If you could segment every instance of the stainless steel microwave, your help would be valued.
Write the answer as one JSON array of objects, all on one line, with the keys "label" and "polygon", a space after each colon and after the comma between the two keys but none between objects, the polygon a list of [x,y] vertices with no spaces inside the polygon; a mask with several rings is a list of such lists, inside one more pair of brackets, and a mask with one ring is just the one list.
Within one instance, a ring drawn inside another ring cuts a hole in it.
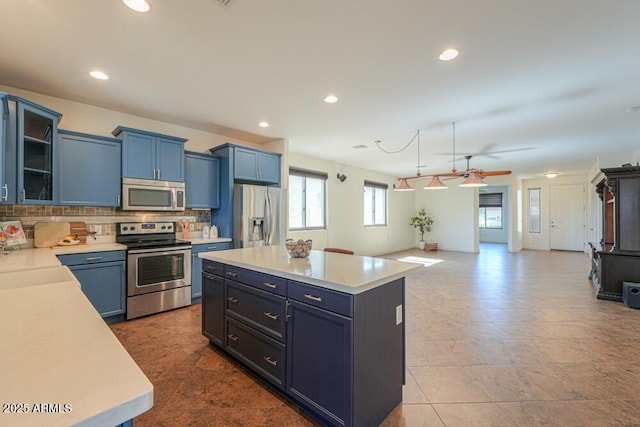
[{"label": "stainless steel microwave", "polygon": [[185,193],[185,184],[181,182],[159,181],[142,179],[122,178],[123,192],[122,190],[123,198],[122,210],[159,211],[184,211],[186,206]]}]

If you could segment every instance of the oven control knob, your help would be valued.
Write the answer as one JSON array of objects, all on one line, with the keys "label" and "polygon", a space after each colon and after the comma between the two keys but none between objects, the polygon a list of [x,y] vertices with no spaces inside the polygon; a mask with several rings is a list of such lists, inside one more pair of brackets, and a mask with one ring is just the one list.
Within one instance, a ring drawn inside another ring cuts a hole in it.
[{"label": "oven control knob", "polygon": [[168,225],[167,227],[170,231],[173,227],[172,225]]},{"label": "oven control knob", "polygon": [[163,225],[161,228],[163,230],[167,228],[167,227]]},{"label": "oven control knob", "polygon": [[131,226],[130,229],[130,230],[134,231],[132,230],[135,230],[135,226]]},{"label": "oven control knob", "polygon": [[128,227],[124,226],[123,229],[123,231],[127,231],[128,229]]}]

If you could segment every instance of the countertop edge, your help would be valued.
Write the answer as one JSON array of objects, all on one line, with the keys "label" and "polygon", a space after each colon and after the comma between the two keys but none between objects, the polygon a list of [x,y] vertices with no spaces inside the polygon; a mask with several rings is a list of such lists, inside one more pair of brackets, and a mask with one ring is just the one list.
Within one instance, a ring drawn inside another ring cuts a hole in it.
[{"label": "countertop edge", "polygon": [[236,261],[225,259],[218,257],[216,251],[210,252],[202,252],[198,254],[198,257],[242,268],[292,280],[353,295],[359,294],[406,276],[409,271],[421,266],[417,264],[412,268],[408,268],[407,270],[386,276],[376,280],[357,286],[347,286],[332,282],[317,279],[310,277],[288,272]]}]

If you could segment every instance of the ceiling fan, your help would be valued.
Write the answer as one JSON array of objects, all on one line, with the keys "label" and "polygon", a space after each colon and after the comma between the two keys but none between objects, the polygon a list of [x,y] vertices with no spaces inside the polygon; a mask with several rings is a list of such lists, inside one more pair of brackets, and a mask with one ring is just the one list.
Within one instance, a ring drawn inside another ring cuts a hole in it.
[{"label": "ceiling fan", "polygon": [[440,178],[444,178],[444,180],[459,178],[465,178],[460,187],[477,187],[488,186],[482,179],[489,176],[508,175],[512,173],[510,170],[484,171],[484,170],[470,167],[470,159],[474,156],[470,155],[465,155],[466,163],[466,169],[463,171],[457,171],[455,164],[456,159],[455,154],[455,122],[453,122],[453,166],[451,172],[436,174],[421,175],[419,168],[416,176],[404,177],[398,177],[399,183],[394,187],[395,191],[413,191],[414,189],[408,184],[408,180],[418,178],[431,177],[430,181],[423,189],[444,189],[448,188]]}]

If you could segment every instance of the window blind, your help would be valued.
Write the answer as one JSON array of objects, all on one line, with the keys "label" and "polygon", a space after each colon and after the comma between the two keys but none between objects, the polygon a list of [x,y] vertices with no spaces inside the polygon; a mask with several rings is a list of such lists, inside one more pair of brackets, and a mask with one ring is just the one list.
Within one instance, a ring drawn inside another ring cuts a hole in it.
[{"label": "window blind", "polygon": [[479,194],[479,207],[502,207],[502,199],[503,193],[487,193],[485,194]]},{"label": "window blind", "polygon": [[388,184],[383,183],[379,183],[365,180],[364,182],[364,186],[367,187],[383,189],[385,190],[388,189]]},{"label": "window blind", "polygon": [[301,176],[302,177],[319,179],[324,180],[328,180],[328,175],[327,173],[308,170],[297,168],[289,167],[289,175]]}]

